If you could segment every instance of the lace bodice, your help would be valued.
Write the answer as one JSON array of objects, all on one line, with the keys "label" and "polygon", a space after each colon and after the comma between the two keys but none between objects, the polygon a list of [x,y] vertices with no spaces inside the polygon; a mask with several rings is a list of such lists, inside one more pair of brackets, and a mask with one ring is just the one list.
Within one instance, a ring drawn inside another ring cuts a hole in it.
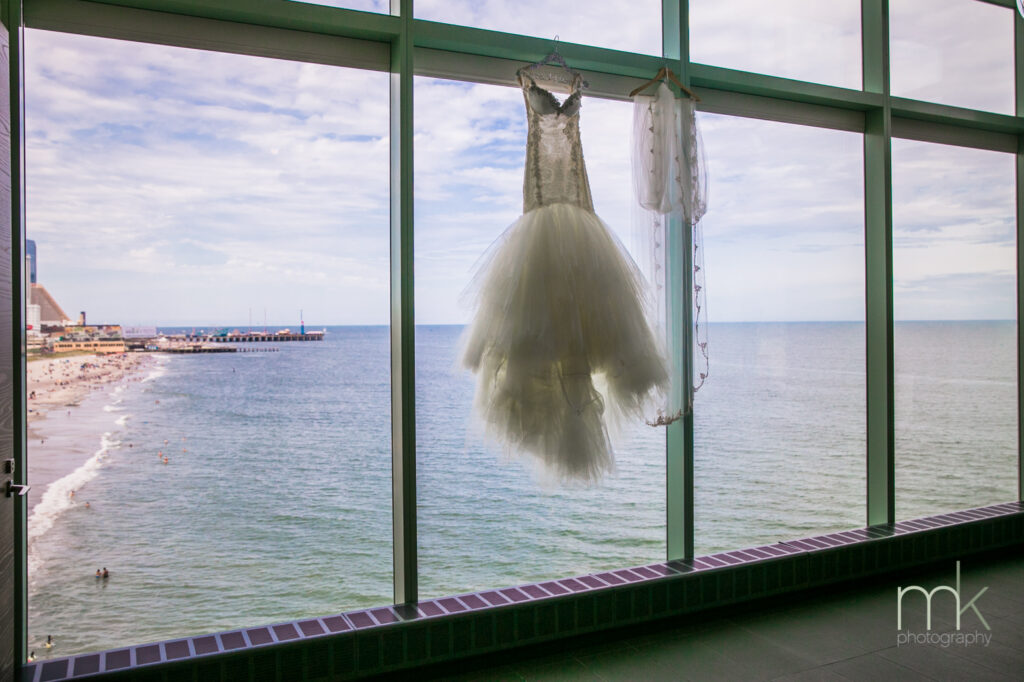
[{"label": "lace bodice", "polygon": [[550,91],[538,86],[526,71],[520,72],[528,120],[528,132],[524,187],[524,213],[543,206],[560,203],[568,203],[592,212],[593,204],[583,158],[579,127],[579,114],[582,96],[580,77],[574,80],[571,93],[561,104]]}]

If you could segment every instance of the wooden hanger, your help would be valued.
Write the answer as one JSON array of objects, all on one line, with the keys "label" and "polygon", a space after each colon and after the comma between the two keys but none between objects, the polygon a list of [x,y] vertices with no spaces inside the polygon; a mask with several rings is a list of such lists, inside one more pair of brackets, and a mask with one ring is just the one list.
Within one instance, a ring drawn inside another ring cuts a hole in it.
[{"label": "wooden hanger", "polygon": [[671,70],[662,66],[654,77],[636,89],[629,93],[629,97],[633,97],[651,85],[664,79],[667,78],[691,98],[698,102],[701,101],[700,97],[684,85],[681,82]]}]

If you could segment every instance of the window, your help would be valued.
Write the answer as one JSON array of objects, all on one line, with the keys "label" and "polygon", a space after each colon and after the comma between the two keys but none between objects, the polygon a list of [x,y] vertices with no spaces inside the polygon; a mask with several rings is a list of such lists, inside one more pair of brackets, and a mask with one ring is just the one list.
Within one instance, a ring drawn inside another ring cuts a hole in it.
[{"label": "window", "polygon": [[703,222],[705,240],[704,267],[709,311],[710,376],[695,398],[695,521],[697,554],[741,548],[858,526],[863,516],[865,434],[864,357],[863,198],[861,136],[851,133],[707,114],[700,117],[711,173],[709,211]]},{"label": "window", "polygon": [[861,32],[860,1],[844,0],[818,3],[795,0],[784,0],[767,3],[750,0],[690,0],[691,60],[700,63],[856,89],[861,88]]},{"label": "window", "polygon": [[[416,206],[418,439],[418,482],[421,595],[430,598],[657,561],[664,556],[665,476],[665,432],[638,423],[618,438],[617,473],[594,486],[543,484],[528,455],[510,459],[482,435],[473,408],[475,378],[458,364],[459,338],[472,312],[463,294],[484,251],[522,213],[523,160],[527,138],[522,93],[512,88],[418,78],[415,95],[417,121]],[[597,212],[612,228],[622,243],[629,243],[631,187],[629,150],[619,135],[631,126],[632,107],[627,103],[585,98],[581,120],[584,152]]]},{"label": "window", "polygon": [[[391,2],[225,3],[214,20],[194,3],[136,8],[100,3],[85,21],[69,3],[34,3],[26,13],[24,64],[24,130],[25,187],[13,173],[12,197],[25,191],[26,264],[36,279],[24,314],[33,332],[59,327],[61,350],[90,353],[36,361],[38,335],[28,334],[36,393],[11,399],[29,412],[28,468],[29,495],[28,556],[12,550],[28,592],[28,651],[54,656],[391,603],[616,568],[678,556],[690,540],[697,555],[860,526],[866,517],[865,466],[895,461],[896,477],[872,488],[871,514],[894,493],[898,519],[1019,498],[1017,274],[1021,181],[1015,154],[937,144],[941,141],[992,147],[1022,132],[1014,69],[1024,38],[1009,2],[890,0],[891,92],[861,92],[863,63],[882,64],[884,54],[862,55],[862,34],[878,37],[886,24],[854,0],[602,3],[414,2],[415,21],[389,14]],[[556,36],[594,85],[582,108],[583,145],[598,214],[630,245],[629,91],[664,65],[697,78],[712,187],[704,238],[711,366],[697,397],[692,434],[637,427],[619,439],[617,474],[595,488],[543,487],[521,460],[509,461],[472,426],[473,376],[457,367],[459,333],[471,314],[459,300],[482,253],[520,213],[526,127],[513,73]],[[159,357],[140,351],[126,378],[70,394],[60,381],[124,370],[91,355],[146,344],[161,335],[178,337]],[[689,14],[689,62],[662,57],[663,37],[676,9]],[[891,191],[894,241],[877,248]],[[411,390],[415,415],[391,403]],[[678,500],[695,501],[693,518],[676,513]],[[695,476],[668,478],[693,457]],[[898,140],[876,123],[891,112]],[[895,393],[895,434],[884,420]],[[889,382],[888,348],[895,347],[895,382]],[[887,325],[890,283],[895,311],[894,331]],[[62,644],[50,652],[39,645],[48,633]],[[416,468],[392,465],[414,452]],[[17,612],[21,584],[8,590]],[[415,363],[400,361],[413,342]]]},{"label": "window", "polygon": [[1012,9],[974,0],[891,0],[890,5],[890,35],[892,93],[898,96],[1009,114],[1014,113],[1014,13]]},{"label": "window", "polygon": [[[35,31],[29,31],[27,50],[27,236],[36,243],[38,284],[74,319],[84,309],[89,326],[77,327],[42,317],[49,334],[29,354],[30,412],[29,642],[41,657],[48,633],[59,640],[58,655],[294,618],[391,601],[389,293],[387,74]],[[161,353],[131,352],[122,361],[80,354],[44,356],[49,341],[59,336],[106,336],[105,324],[118,345],[159,346]],[[308,332],[326,330],[321,340],[288,343],[273,333],[287,328],[298,334],[304,314]],[[270,340],[221,343],[229,334],[270,331]],[[182,337],[207,334],[203,349],[235,352],[172,354],[201,344]],[[105,567],[113,577],[95,580],[92,572]],[[122,332],[149,326],[138,339]]]},{"label": "window", "polygon": [[1015,500],[1018,444],[1017,413],[1016,225],[1012,154],[895,139],[893,145],[894,263],[897,517],[902,519]]},{"label": "window", "polygon": [[415,3],[416,18],[551,39],[557,37],[562,41],[650,54],[661,54],[661,3],[656,0],[643,0],[631,3],[613,2],[589,2],[585,8],[572,0],[531,0],[527,1],[497,0],[472,1],[462,0],[420,0]]}]

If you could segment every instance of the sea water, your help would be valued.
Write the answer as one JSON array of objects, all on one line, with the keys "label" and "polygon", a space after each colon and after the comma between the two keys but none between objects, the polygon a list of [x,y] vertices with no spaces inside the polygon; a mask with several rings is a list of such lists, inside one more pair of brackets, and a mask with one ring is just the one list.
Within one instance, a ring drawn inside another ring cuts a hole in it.
[{"label": "sea water", "polygon": [[[331,327],[323,342],[259,344],[246,353],[158,356],[145,377],[94,393],[70,414],[56,410],[32,426],[49,455],[76,459],[68,475],[35,495],[29,531],[29,647],[39,655],[61,655],[387,604],[392,602],[390,342],[386,327]],[[456,366],[460,326],[416,328],[417,510],[421,596],[432,597],[663,560],[665,556],[665,430],[636,425],[617,436],[617,472],[597,486],[551,485],[526,461],[489,446],[472,419],[473,377]],[[710,377],[695,401],[695,528],[698,554],[864,525],[864,326],[857,323],[712,324]],[[1016,323],[1008,322],[896,324],[897,510],[900,519],[1016,498]],[[45,654],[40,643],[52,634],[59,645]],[[111,578],[93,577],[104,566]]]}]

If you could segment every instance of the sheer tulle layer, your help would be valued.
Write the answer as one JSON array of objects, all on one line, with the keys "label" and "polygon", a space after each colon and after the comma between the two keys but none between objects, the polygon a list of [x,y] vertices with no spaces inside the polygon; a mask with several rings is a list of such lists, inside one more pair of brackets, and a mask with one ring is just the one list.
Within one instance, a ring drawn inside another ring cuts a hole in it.
[{"label": "sheer tulle layer", "polygon": [[[639,415],[645,403],[666,387],[668,376],[661,350],[644,314],[644,282],[635,265],[602,221],[593,213],[571,204],[554,204],[529,211],[507,229],[486,254],[471,289],[477,298],[477,315],[464,335],[463,364],[478,374],[477,403],[489,433],[511,448],[535,455],[558,477],[593,481],[614,467],[613,451],[605,423],[605,417]],[[595,377],[605,389],[604,395],[594,387]]]}]

